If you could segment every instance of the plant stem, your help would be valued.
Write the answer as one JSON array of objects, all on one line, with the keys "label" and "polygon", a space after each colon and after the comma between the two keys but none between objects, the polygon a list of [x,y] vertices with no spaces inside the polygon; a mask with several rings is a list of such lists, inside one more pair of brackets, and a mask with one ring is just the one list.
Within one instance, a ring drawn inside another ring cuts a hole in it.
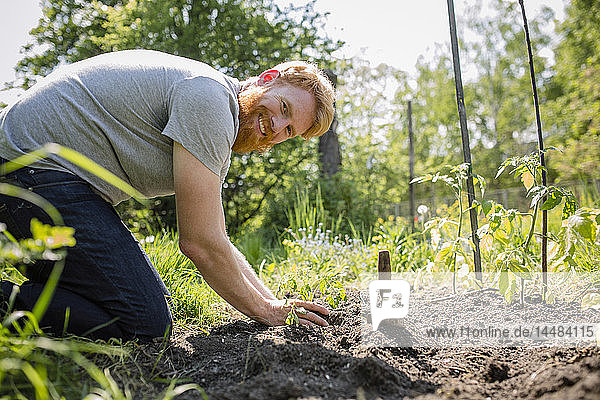
[{"label": "plant stem", "polygon": [[538,210],[539,206],[539,202],[535,204],[533,213],[531,225],[527,239],[524,245],[524,249],[526,252],[528,248],[534,233],[536,220],[537,218]]},{"label": "plant stem", "polygon": [[[524,251],[526,252],[528,249],[531,241],[534,234],[536,221],[540,202],[537,202],[534,207],[534,210],[532,216],[531,226],[528,235],[527,239],[524,245]],[[524,280],[525,279],[521,278],[521,304],[524,304]],[[525,257],[523,257],[523,264],[525,264]]]},{"label": "plant stem", "polygon": [[459,218],[457,236],[454,244],[453,253],[453,293],[456,294],[456,278],[457,274],[456,267],[456,255],[457,251],[456,247],[458,244],[458,240],[461,236],[461,232],[463,216],[462,190],[462,183],[460,186],[461,189],[457,195],[458,200],[459,204]]}]

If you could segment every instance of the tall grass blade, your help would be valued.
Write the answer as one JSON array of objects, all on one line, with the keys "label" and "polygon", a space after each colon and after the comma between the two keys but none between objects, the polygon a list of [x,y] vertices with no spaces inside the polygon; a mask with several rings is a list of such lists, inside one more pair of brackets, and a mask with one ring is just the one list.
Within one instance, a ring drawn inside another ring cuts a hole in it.
[{"label": "tall grass blade", "polygon": [[60,226],[65,225],[62,217],[56,208],[48,201],[35,193],[17,186],[6,183],[0,183],[0,194],[1,194],[13,197],[18,197],[35,205],[42,209],[52,220],[54,224]]},{"label": "tall grass blade", "polygon": [[111,172],[101,166],[87,157],[71,149],[55,143],[46,143],[42,148],[19,157],[0,166],[0,175],[4,175],[31,164],[38,160],[46,157],[50,154],[54,154],[60,156],[78,166],[94,174],[139,201],[144,202],[145,196],[141,193]]}]

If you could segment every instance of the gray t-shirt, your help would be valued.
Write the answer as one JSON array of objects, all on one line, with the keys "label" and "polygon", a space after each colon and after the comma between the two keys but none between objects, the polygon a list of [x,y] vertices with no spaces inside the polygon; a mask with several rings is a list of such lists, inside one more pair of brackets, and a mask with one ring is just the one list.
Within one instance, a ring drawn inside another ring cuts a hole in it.
[{"label": "gray t-shirt", "polygon": [[[239,81],[223,74],[203,63],[185,58],[149,50],[131,50],[105,54],[58,68],[27,91],[14,103],[0,112],[0,157],[11,159],[37,149],[47,142],[54,142],[79,151],[116,175],[148,197],[174,194],[172,159],[173,140],[180,143],[223,181],[229,167],[232,146],[238,131],[238,103]],[[114,204],[128,198],[126,194],[87,171],[53,154],[47,159],[37,162],[31,166],[71,172],[89,182],[101,195]]]}]

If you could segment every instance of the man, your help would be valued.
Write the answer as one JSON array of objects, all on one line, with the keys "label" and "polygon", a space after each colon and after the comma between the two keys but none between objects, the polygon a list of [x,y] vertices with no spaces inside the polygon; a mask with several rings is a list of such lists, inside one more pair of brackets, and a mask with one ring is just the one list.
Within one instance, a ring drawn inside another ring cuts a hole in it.
[{"label": "man", "polygon": [[[60,68],[31,88],[16,102],[0,112],[0,156],[6,161],[36,149],[47,142],[55,142],[84,154],[149,197],[175,193],[181,250],[195,265],[212,288],[237,309],[251,318],[269,325],[283,325],[291,306],[273,295],[260,281],[241,253],[232,245],[227,236],[221,199],[221,188],[230,163],[231,150],[239,152],[261,151],[298,135],[306,139],[325,133],[333,117],[334,92],[331,84],[320,71],[310,64],[299,62],[284,63],[242,83],[197,61],[153,51],[132,50],[101,55]],[[51,202],[61,213],[67,226],[75,227],[76,246],[68,251],[64,270],[50,306],[41,323],[50,333],[61,334],[65,326],[70,333],[98,338],[114,337],[145,340],[165,335],[172,323],[167,289],[135,239],[122,223],[112,206],[127,198],[125,194],[91,173],[57,156],[52,156],[7,175],[4,179],[35,192]],[[26,237],[31,217],[50,223],[45,213],[21,199],[0,195],[0,220],[15,237]],[[17,308],[32,309],[53,267],[50,262],[38,262],[26,269],[27,280],[21,287],[2,281],[2,294],[5,300],[15,291]],[[295,301],[296,307],[304,307],[307,312],[299,315],[301,324],[313,326],[328,324],[319,314],[327,315],[327,309],[311,302]]]}]

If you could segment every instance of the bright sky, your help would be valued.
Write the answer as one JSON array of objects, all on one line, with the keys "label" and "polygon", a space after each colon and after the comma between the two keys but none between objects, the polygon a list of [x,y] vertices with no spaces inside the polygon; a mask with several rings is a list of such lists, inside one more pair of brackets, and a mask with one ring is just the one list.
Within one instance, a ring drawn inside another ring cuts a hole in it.
[{"label": "bright sky", "polygon": [[[449,32],[446,0],[316,0],[316,9],[321,12],[330,12],[326,30],[332,38],[345,40],[346,46],[340,55],[346,56],[363,55],[375,65],[384,62],[404,71],[412,72],[419,56],[428,54],[433,48],[435,43],[449,42]],[[27,43],[29,30],[36,26],[41,14],[39,0],[0,0],[0,85],[15,78],[14,67],[21,57],[19,53],[21,47]],[[529,20],[538,14],[543,3],[554,9],[558,19],[562,20],[564,12],[564,3],[569,0],[524,0]],[[0,101],[7,103],[13,100],[18,94],[0,90]],[[275,0],[280,6],[292,2],[297,5],[306,4],[307,0]],[[464,1],[455,0],[455,14],[460,16]]]}]

